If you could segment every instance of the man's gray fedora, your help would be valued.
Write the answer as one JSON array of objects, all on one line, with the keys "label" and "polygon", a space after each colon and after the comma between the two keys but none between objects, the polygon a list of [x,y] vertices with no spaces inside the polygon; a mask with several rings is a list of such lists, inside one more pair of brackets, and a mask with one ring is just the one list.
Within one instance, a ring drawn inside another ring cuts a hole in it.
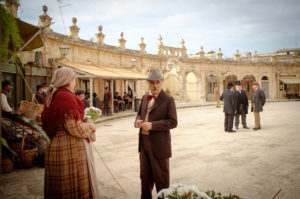
[{"label": "man's gray fedora", "polygon": [[151,71],[150,69],[149,75],[147,79],[147,80],[151,81],[150,80],[154,81],[155,80],[162,80],[163,78],[163,76],[162,75],[158,69],[152,69]]}]

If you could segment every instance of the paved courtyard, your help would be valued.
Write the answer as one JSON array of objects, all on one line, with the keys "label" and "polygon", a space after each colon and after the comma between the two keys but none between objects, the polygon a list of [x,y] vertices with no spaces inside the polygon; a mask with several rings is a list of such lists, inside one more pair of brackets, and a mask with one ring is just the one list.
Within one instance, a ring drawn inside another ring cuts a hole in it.
[{"label": "paved courtyard", "polygon": [[[274,102],[265,104],[265,111],[261,114],[262,130],[255,132],[251,129],[240,129],[234,135],[223,132],[223,114],[221,108],[209,107],[178,109],[178,127],[172,131],[172,140],[173,156],[170,161],[171,173],[171,183],[195,184],[201,191],[214,190],[226,194],[233,193],[247,199],[270,199],[281,189],[276,199],[285,199],[300,198],[300,102]],[[107,171],[97,154],[95,154],[99,187],[102,198],[125,198],[132,199],[139,198],[140,191],[139,168],[139,160],[137,151],[138,135],[138,130],[133,127],[134,116],[126,118],[104,122],[97,125],[97,137],[96,148],[121,184],[125,188],[126,194],[122,192]],[[43,198],[43,168],[34,168],[29,170],[16,170],[11,173],[1,175],[0,186],[0,198]],[[254,116],[250,113],[247,118],[248,126],[253,128]]]}]

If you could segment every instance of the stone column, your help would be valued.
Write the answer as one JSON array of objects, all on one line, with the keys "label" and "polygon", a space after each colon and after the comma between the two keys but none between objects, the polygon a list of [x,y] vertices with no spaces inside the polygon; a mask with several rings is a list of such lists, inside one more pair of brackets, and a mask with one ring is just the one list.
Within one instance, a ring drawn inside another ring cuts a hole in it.
[{"label": "stone column", "polygon": [[89,79],[90,89],[90,105],[92,108],[93,104],[93,79],[91,78]]},{"label": "stone column", "polygon": [[139,45],[140,52],[143,54],[146,54],[147,53],[145,49],[146,49],[146,44],[144,43],[144,39],[145,38],[141,37],[141,43]]},{"label": "stone column", "polygon": [[110,83],[110,91],[112,95],[111,111],[112,115],[114,115],[114,92],[113,94],[114,89],[114,85],[112,84],[114,84],[114,80],[111,80]]},{"label": "stone column", "polygon": [[120,38],[118,41],[120,50],[121,49],[125,49],[126,40],[122,37],[124,37],[124,33],[122,32],[121,31]]},{"label": "stone column", "polygon": [[200,100],[201,102],[205,102],[206,100],[206,76],[204,72],[202,72],[201,75],[201,95]]},{"label": "stone column", "polygon": [[102,46],[104,44],[104,40],[105,36],[102,32],[103,27],[101,25],[99,26],[98,27],[99,32],[96,34],[95,35],[94,41],[100,46]]},{"label": "stone column", "polygon": [[187,74],[183,73],[182,75],[181,73],[181,81],[182,79],[181,84],[181,96],[183,101],[186,101],[187,99],[187,90],[186,86],[187,80]]},{"label": "stone column", "polygon": [[[52,18],[47,15],[48,8],[45,4],[44,6],[43,4],[42,9],[44,13],[43,14],[39,16],[38,26],[40,27],[45,26],[51,24]],[[43,30],[48,31],[50,31],[51,30],[49,25],[48,27]]]},{"label": "stone column", "polygon": [[69,35],[73,40],[78,41],[79,39],[78,35],[80,28],[76,25],[77,21],[78,20],[74,17],[73,16],[72,21],[73,25],[69,27]]}]

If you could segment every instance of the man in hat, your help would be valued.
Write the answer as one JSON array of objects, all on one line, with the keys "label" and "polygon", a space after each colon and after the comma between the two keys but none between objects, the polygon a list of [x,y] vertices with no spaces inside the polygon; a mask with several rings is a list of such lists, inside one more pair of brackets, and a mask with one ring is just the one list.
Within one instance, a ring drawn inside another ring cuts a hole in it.
[{"label": "man in hat", "polygon": [[247,96],[246,92],[242,90],[242,86],[240,81],[236,81],[236,91],[235,91],[237,95],[237,112],[235,116],[235,126],[237,130],[239,127],[239,119],[241,115],[242,120],[242,124],[244,129],[250,129],[247,127],[246,120],[246,114],[248,114],[248,107],[249,105]]},{"label": "man in hat", "polygon": [[111,110],[112,100],[112,93],[110,92],[108,87],[105,87],[104,102],[104,113],[109,116],[113,115],[112,114]]},{"label": "man in hat", "polygon": [[225,132],[232,133],[237,132],[233,130],[233,124],[234,114],[238,113],[237,112],[237,96],[235,93],[234,88],[234,84],[231,82],[230,81],[227,85],[227,90],[223,92],[220,98],[220,100],[224,101],[224,106],[223,111],[225,114],[225,120],[224,122]]},{"label": "man in hat", "polygon": [[36,88],[36,95],[35,93],[33,102],[39,104],[44,104],[45,100],[45,98],[42,85],[37,85]]},{"label": "man in hat", "polygon": [[10,94],[12,89],[13,89],[12,83],[8,80],[4,80],[2,83],[1,103],[2,111],[2,116],[7,116],[13,112],[13,104],[11,100],[11,94]]},{"label": "man in hat", "polygon": [[252,88],[254,92],[253,91],[251,102],[251,110],[254,114],[255,120],[255,128],[254,126],[253,130],[256,131],[260,129],[261,129],[260,118],[260,112],[264,111],[263,110],[263,107],[265,103],[266,99],[264,92],[264,91],[259,88],[259,84],[258,83],[254,81],[252,84]]},{"label": "man in hat", "polygon": [[151,70],[148,77],[148,81],[150,92],[143,96],[139,110],[137,114],[136,120],[134,125],[136,128],[140,128],[139,135],[140,170],[141,186],[141,199],[152,199],[152,190],[155,183],[157,193],[162,189],[169,187],[170,178],[169,169],[169,159],[172,155],[171,146],[171,140],[170,129],[177,127],[177,114],[174,99],[163,91],[162,86],[162,81],[163,77],[159,70]]},{"label": "man in hat", "polygon": [[216,106],[216,108],[219,108],[220,101],[220,97],[219,88],[217,84],[214,89],[214,95]]}]

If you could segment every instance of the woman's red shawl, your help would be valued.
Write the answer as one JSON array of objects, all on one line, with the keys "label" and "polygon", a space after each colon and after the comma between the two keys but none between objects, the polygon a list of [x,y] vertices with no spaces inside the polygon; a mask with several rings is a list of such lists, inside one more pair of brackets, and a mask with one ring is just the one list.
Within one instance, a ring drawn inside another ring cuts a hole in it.
[{"label": "woman's red shawl", "polygon": [[[59,88],[54,95],[52,99],[52,101],[49,108],[48,109],[45,102],[44,109],[42,113],[42,125],[48,136],[51,138],[55,136],[58,126],[61,126],[67,119],[71,119],[84,121],[84,106],[83,102],[76,97],[73,93],[68,90],[64,88]],[[46,102],[48,99],[47,97]]]}]

